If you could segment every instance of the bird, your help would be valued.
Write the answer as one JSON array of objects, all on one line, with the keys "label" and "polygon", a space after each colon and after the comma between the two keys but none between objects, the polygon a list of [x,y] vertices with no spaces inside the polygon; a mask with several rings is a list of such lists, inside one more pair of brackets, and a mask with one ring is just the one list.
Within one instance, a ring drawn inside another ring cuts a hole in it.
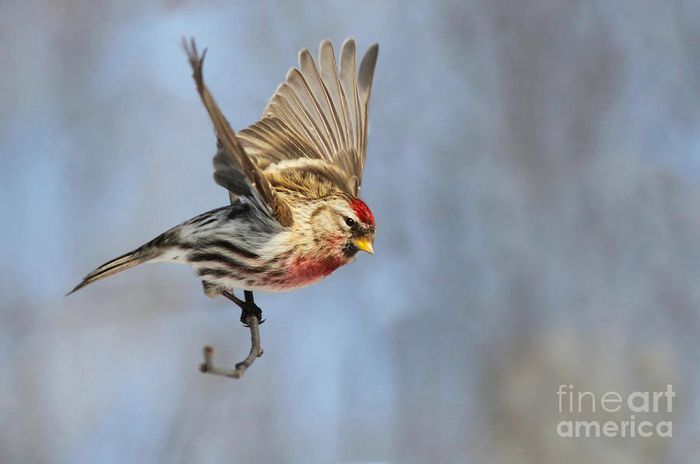
[{"label": "bird", "polygon": [[[204,82],[203,65],[207,50],[199,53],[194,39],[182,40],[198,92],[213,124],[217,147],[213,160],[215,182],[228,191],[230,204],[200,214],[173,227],[141,246],[101,265],[87,275],[69,294],[97,281],[144,263],[163,262],[182,263],[191,267],[202,282],[205,294],[210,297],[225,296],[245,310],[240,319],[245,321],[252,311],[261,323],[261,310],[254,304],[253,291],[278,292],[289,291],[316,283],[340,267],[353,261],[360,251],[372,254],[376,230],[375,218],[367,204],[359,197],[367,149],[368,113],[373,77],[379,49],[378,43],[370,46],[357,67],[355,40],[351,38],[343,41],[337,61],[331,40],[321,41],[316,63],[308,49],[299,50],[297,67],[292,67],[267,104],[259,121],[237,132],[232,129]],[[237,290],[244,290],[245,302],[234,295]]]}]

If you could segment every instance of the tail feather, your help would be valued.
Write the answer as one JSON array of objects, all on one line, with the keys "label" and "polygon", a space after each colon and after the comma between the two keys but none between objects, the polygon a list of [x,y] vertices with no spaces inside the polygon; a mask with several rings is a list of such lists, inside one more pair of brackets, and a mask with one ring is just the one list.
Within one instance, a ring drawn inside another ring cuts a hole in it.
[{"label": "tail feather", "polygon": [[143,252],[143,247],[125,254],[110,261],[100,266],[88,274],[77,286],[66,294],[69,295],[91,283],[135,266],[150,260]]}]

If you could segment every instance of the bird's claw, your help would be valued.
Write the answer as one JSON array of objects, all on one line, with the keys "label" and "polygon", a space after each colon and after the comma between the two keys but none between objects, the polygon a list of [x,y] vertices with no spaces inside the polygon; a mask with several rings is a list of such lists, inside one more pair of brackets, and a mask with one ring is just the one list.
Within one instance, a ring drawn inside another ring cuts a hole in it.
[{"label": "bird's claw", "polygon": [[257,320],[259,326],[266,320],[262,318],[262,310],[256,305],[252,305],[246,304],[240,308],[242,309],[240,320],[245,327],[249,327],[248,318],[254,316]]}]

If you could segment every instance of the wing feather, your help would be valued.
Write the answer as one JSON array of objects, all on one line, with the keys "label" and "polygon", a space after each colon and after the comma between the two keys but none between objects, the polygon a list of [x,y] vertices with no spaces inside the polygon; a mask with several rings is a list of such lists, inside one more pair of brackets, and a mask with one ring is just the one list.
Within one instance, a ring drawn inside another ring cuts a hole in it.
[{"label": "wing feather", "polygon": [[229,190],[232,202],[237,195],[245,196],[266,211],[284,226],[290,226],[292,222],[292,217],[288,206],[275,192],[270,184],[261,171],[246,153],[243,146],[219,108],[204,82],[202,71],[203,62],[206,54],[206,49],[199,55],[194,38],[188,42],[183,39],[183,47],[188,56],[197,88],[203,103],[213,123],[217,139],[218,150],[213,161],[215,171],[214,178],[217,183]]},{"label": "wing feather", "polygon": [[347,106],[344,99],[338,74],[334,51],[331,42],[326,39],[321,42],[319,53],[319,57],[320,73],[323,80],[326,84],[337,125],[341,143],[344,148],[349,146],[351,135],[348,129],[348,121]]},{"label": "wing feather", "polygon": [[317,107],[321,113],[321,118],[324,124],[328,143],[331,153],[335,153],[342,149],[339,142],[340,134],[339,122],[337,116],[328,88],[322,79],[320,73],[313,60],[308,50],[304,49],[299,54],[299,61],[301,69],[301,75],[303,76],[309,92],[314,101],[317,102]]},{"label": "wing feather", "polygon": [[283,95],[286,101],[290,103],[290,107],[297,114],[305,116],[309,124],[304,125],[299,128],[304,129],[312,129],[314,142],[322,150],[320,154],[324,155],[326,159],[330,159],[330,155],[333,151],[332,147],[327,123],[324,112],[319,101],[314,96],[303,74],[298,70],[294,68],[288,73],[287,82],[288,85],[283,87]]},{"label": "wing feather", "polygon": [[357,88],[356,67],[355,63],[356,59],[356,46],[354,40],[348,39],[342,44],[340,56],[340,76],[342,89],[345,100],[348,105],[348,111],[349,127],[351,131],[352,142],[353,146],[360,148],[362,144],[358,142],[361,136],[359,131],[361,116],[362,112],[360,108]]},{"label": "wing feather", "polygon": [[320,43],[317,66],[307,49],[299,52],[299,67],[291,69],[266,106],[262,119],[238,134],[243,146],[259,166],[267,166],[286,160],[305,158],[322,160],[330,163],[346,175],[345,190],[352,195],[358,195],[366,156],[368,110],[372,83],[378,52],[378,45],[371,46],[360,63],[359,73],[356,69],[356,48],[354,39],[348,39],[343,43],[337,64],[331,43],[327,39]]},{"label": "wing feather", "polygon": [[[361,62],[358,77],[358,88],[362,107],[364,110],[362,125],[361,149],[364,154],[366,150],[368,123],[367,113],[375,67],[378,56],[378,46],[375,44],[366,52]],[[361,160],[361,169],[364,169],[364,156]]]}]

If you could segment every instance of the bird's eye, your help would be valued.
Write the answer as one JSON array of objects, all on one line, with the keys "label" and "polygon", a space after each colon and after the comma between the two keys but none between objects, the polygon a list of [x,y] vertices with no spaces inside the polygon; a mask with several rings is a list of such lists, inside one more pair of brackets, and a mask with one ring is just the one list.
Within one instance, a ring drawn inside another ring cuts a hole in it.
[{"label": "bird's eye", "polygon": [[352,227],[355,223],[355,222],[352,218],[348,217],[344,219],[347,226]]}]

